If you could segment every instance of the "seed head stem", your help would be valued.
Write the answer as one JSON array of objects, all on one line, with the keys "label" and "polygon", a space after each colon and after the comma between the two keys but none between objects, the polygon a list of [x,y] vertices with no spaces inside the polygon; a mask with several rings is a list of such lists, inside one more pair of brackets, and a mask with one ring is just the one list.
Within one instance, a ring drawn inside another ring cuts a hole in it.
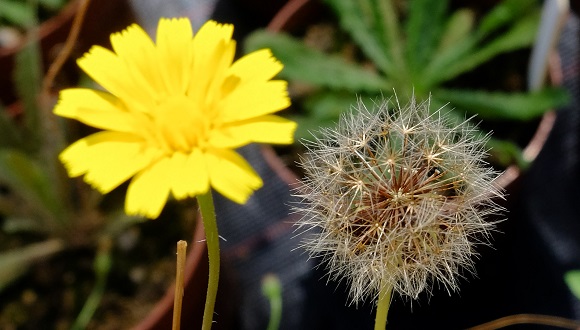
[{"label": "seed head stem", "polygon": [[386,329],[388,312],[390,307],[393,287],[391,284],[385,281],[381,289],[377,303],[377,308],[375,320],[375,324],[374,329],[377,330],[382,330]]}]

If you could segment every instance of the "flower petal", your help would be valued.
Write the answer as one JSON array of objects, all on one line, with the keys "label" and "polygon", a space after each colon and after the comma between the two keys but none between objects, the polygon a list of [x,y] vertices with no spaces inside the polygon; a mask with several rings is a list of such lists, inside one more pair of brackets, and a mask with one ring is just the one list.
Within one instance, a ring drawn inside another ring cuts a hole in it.
[{"label": "flower petal", "polygon": [[167,201],[170,190],[171,169],[170,158],[164,157],[152,165],[135,176],[130,183],[127,191],[127,195],[125,203],[125,212],[129,215],[141,215],[153,219],[158,217]]},{"label": "flower petal", "polygon": [[[216,80],[215,72],[223,69],[227,69],[231,63],[235,49],[235,42],[231,39],[233,32],[233,26],[230,24],[220,24],[210,20],[201,27],[195,36],[193,43],[194,58],[193,71],[188,73],[195,77],[195,81],[190,84],[187,94],[202,105],[206,105],[199,100],[205,100],[207,93],[212,81]],[[226,64],[225,68],[221,68]]]},{"label": "flower petal", "polygon": [[107,193],[147,166],[160,156],[160,152],[153,149],[144,148],[143,140],[137,136],[128,133],[112,132],[99,132],[77,141],[62,152],[59,157],[64,164],[71,177],[79,176],[84,174],[84,180],[103,193]]},{"label": "flower petal", "polygon": [[170,170],[173,175],[171,187],[173,194],[176,199],[183,199],[187,197],[192,197],[199,194],[207,192],[209,188],[209,175],[205,160],[201,151],[196,148],[188,155],[181,153],[175,153],[172,158],[172,169]]},{"label": "flower petal", "polygon": [[256,82],[238,85],[219,105],[220,113],[220,119],[224,122],[228,122],[239,121],[269,114],[282,110],[290,105],[290,101],[287,91],[287,82],[283,81],[269,81],[265,82]]},{"label": "flower petal", "polygon": [[190,81],[191,73],[191,68],[193,63],[192,48],[192,42],[193,34],[190,21],[186,18],[179,18],[167,19],[163,18],[159,20],[156,38],[157,49],[162,70],[161,71],[162,78],[167,90],[173,93],[185,93]]},{"label": "flower petal", "polygon": [[296,122],[277,116],[271,115],[267,115],[227,125],[214,133],[210,140],[213,146],[221,148],[237,148],[249,143],[255,142],[260,143],[285,144],[291,144],[294,140],[294,132],[297,126]]},{"label": "flower petal", "polygon": [[244,158],[232,150],[224,149],[211,149],[206,155],[208,167],[210,174],[210,178],[211,186],[217,191],[224,196],[239,204],[245,203],[252,193],[264,185],[258,174],[254,171]]},{"label": "flower petal", "polygon": [[151,103],[152,98],[140,87],[127,78],[130,74],[129,70],[122,60],[112,52],[100,46],[93,46],[85,55],[77,60],[77,64],[94,80],[111,93],[121,99],[132,109],[147,113],[151,107]]},{"label": "flower petal", "polygon": [[61,90],[60,94],[59,101],[53,110],[55,114],[64,117],[78,120],[85,124],[102,129],[123,132],[135,133],[137,129],[135,125],[134,117],[127,111],[124,104],[117,98],[110,94],[94,90],[77,88]]},{"label": "flower petal", "polygon": [[140,26],[133,24],[125,30],[121,32],[112,34],[110,39],[114,50],[121,61],[125,64],[130,75],[125,78],[130,79],[133,84],[137,85],[155,100],[160,100],[163,96],[167,95],[161,76],[158,65],[151,65],[159,62],[157,51],[153,42],[149,36]]},{"label": "flower petal", "polygon": [[246,55],[242,57],[232,64],[228,71],[228,75],[238,76],[242,82],[257,81],[266,81],[271,79],[283,69],[283,65],[275,58],[269,49],[262,49]]}]

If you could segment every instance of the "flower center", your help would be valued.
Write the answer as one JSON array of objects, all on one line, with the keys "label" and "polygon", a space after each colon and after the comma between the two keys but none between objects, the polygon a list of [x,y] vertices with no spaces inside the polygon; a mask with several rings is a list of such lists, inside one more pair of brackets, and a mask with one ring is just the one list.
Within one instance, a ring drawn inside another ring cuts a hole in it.
[{"label": "flower center", "polygon": [[200,111],[200,109],[194,101],[183,95],[170,96],[159,105],[153,117],[157,132],[156,136],[162,147],[166,149],[170,152],[180,151],[187,152],[191,151],[193,147],[203,147],[209,134],[210,124],[209,118]]}]

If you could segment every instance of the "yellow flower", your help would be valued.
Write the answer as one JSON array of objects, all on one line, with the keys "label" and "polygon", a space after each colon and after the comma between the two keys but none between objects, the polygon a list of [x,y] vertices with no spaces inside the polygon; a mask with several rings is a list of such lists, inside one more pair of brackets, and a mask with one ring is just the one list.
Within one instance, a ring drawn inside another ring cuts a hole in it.
[{"label": "yellow flower", "polygon": [[78,88],[63,90],[54,111],[57,115],[78,120],[86,124],[104,130],[75,142],[59,155],[71,177],[84,175],[84,180],[102,193],[107,193],[132,177],[127,191],[125,213],[157,218],[171,193],[177,200],[205,193],[212,187],[221,194],[238,203],[244,203],[254,191],[262,186],[262,180],[245,160],[234,149],[253,142],[281,144],[292,143],[296,123],[271,114],[290,106],[286,82],[272,79],[283,67],[266,48],[247,55],[234,62],[235,42],[232,38],[233,26],[210,21],[203,25],[194,37],[189,19],[160,19],[155,44],[143,29],[135,25],[111,36],[112,51],[96,45],[78,61],[78,65],[108,92]]}]

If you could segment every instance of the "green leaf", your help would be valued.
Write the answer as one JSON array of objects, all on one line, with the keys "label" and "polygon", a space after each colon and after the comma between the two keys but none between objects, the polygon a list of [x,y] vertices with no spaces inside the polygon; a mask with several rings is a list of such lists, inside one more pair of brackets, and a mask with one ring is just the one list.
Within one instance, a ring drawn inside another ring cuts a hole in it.
[{"label": "green leaf", "polygon": [[[61,215],[61,205],[54,193],[52,181],[45,172],[43,166],[31,158],[19,151],[8,149],[0,149],[0,182],[6,185],[19,196],[27,202],[27,206],[30,207],[32,214],[44,220],[55,221],[59,219]],[[44,230],[55,230],[56,228],[45,227]],[[54,222],[47,223],[54,225]]]},{"label": "green leaf", "polygon": [[489,150],[490,161],[497,166],[505,169],[509,166],[514,164],[521,169],[524,170],[528,168],[530,164],[523,156],[523,151],[518,145],[511,141],[498,139],[492,137],[487,141],[486,146]]},{"label": "green leaf", "polygon": [[40,130],[40,119],[39,108],[37,100],[40,91],[42,78],[42,68],[39,44],[35,41],[29,41],[23,49],[16,55],[14,76],[14,80],[18,94],[23,105],[24,111],[25,125],[29,134],[26,139],[35,147],[40,141],[40,137],[37,135]]},{"label": "green leaf", "polygon": [[357,98],[353,93],[345,92],[323,91],[309,97],[304,101],[303,105],[309,116],[318,120],[326,120],[337,121],[341,114],[349,110],[352,105],[356,103]]},{"label": "green leaf", "polygon": [[[370,60],[372,60],[382,71],[388,75],[392,75],[398,69],[396,65],[396,59],[392,55],[393,51],[400,51],[402,48],[396,38],[399,38],[396,16],[391,1],[392,0],[380,1],[379,4],[384,7],[378,12],[387,14],[383,16],[374,15],[378,8],[370,2],[375,0],[354,1],[350,0],[325,0],[334,10],[338,17],[340,26],[347,31],[356,43]],[[379,37],[384,34],[386,29],[387,36],[383,38]],[[379,18],[383,20],[377,22]]]},{"label": "green leaf", "polygon": [[39,0],[40,5],[41,5],[46,8],[53,11],[56,11],[62,8],[67,2],[67,0]]},{"label": "green leaf", "polygon": [[459,9],[454,12],[448,20],[440,38],[438,46],[433,56],[436,57],[444,53],[450,49],[455,45],[459,43],[464,43],[469,36],[473,28],[475,20],[475,15],[473,11],[468,9]]},{"label": "green leaf", "polygon": [[479,118],[486,119],[527,120],[539,117],[544,113],[569,102],[569,97],[565,90],[556,88],[547,88],[536,92],[526,93],[516,93],[494,92],[452,89],[440,89],[433,92],[434,97],[440,100],[444,100],[451,103],[452,106],[468,111],[471,114],[477,114]]},{"label": "green leaf", "polygon": [[331,56],[318,51],[307,46],[299,40],[283,33],[273,33],[265,31],[256,31],[245,40],[246,52],[252,51],[263,48],[270,48],[276,58],[284,64],[284,68],[280,76],[286,79],[307,83],[315,86],[326,87],[333,89],[344,89],[352,91],[375,91],[390,88],[390,84],[376,73],[349,62],[338,56]]},{"label": "green leaf", "polygon": [[0,253],[0,269],[3,269],[0,273],[0,292],[4,289],[12,282],[25,273],[32,264],[40,259],[48,257],[63,250],[64,246],[63,242],[59,240],[54,239],[38,243],[32,244],[22,248]]},{"label": "green leaf", "polygon": [[530,46],[533,44],[537,32],[539,21],[539,15],[535,14],[528,16],[521,20],[508,31],[502,34],[484,46],[476,48],[468,55],[459,59],[446,68],[441,68],[440,74],[436,82],[442,82],[454,78],[463,73],[473,69],[490,60],[496,56],[503,53]]},{"label": "green leaf", "polygon": [[564,275],[564,280],[568,286],[569,288],[577,299],[580,299],[580,270],[573,270],[566,272]]},{"label": "green leaf", "polygon": [[311,140],[315,137],[320,136],[320,130],[326,128],[332,128],[336,126],[336,120],[322,119],[312,118],[300,115],[293,115],[288,118],[294,121],[298,124],[295,134],[295,143],[300,144],[301,141],[307,140]]},{"label": "green leaf", "polygon": [[527,13],[538,8],[537,0],[504,0],[495,6],[489,13],[485,15],[478,27],[476,35],[477,35],[478,39],[482,39],[492,33],[527,15]]},{"label": "green leaf", "polygon": [[406,22],[406,48],[405,57],[411,74],[415,74],[414,76],[424,68],[432,56],[440,39],[443,28],[445,24],[445,15],[448,5],[448,1],[444,0],[433,1],[431,0],[416,0],[408,2],[409,7],[408,18]]},{"label": "green leaf", "polygon": [[8,113],[6,109],[0,105],[0,148],[15,147],[21,147],[23,143],[22,135],[19,129],[18,125]]},{"label": "green leaf", "polygon": [[0,0],[0,18],[5,20],[10,23],[21,28],[25,28],[30,22],[34,20],[35,16],[34,8],[30,4],[25,1],[19,0]]}]

